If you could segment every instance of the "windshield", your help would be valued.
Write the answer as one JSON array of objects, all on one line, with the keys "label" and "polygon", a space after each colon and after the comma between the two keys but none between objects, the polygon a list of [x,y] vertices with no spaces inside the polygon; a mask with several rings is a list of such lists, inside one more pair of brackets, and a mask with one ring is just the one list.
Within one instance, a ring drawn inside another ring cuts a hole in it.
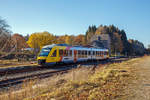
[{"label": "windshield", "polygon": [[51,48],[43,48],[40,52],[39,56],[48,56],[48,55],[51,50]]}]

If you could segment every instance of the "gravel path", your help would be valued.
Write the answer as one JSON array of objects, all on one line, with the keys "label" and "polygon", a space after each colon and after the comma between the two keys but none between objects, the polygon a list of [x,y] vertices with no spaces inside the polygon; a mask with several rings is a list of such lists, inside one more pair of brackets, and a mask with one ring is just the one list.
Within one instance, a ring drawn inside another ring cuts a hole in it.
[{"label": "gravel path", "polygon": [[137,78],[137,79],[132,82],[134,83],[129,86],[129,90],[130,96],[128,96],[128,100],[150,100],[150,56],[145,56],[147,57],[143,57],[142,59],[132,65],[135,67],[135,74]]}]

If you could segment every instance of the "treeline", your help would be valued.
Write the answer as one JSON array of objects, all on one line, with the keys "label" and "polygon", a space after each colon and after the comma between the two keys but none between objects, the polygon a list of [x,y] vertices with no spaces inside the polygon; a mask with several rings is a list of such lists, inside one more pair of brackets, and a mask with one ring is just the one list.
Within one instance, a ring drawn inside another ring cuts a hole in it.
[{"label": "treeline", "polygon": [[137,40],[129,39],[128,41],[126,34],[124,30],[121,30],[113,25],[107,26],[99,25],[101,26],[97,27],[94,25],[93,26],[89,26],[88,30],[86,32],[84,36],[84,34],[76,35],[78,36],[70,35],[56,36],[48,32],[40,32],[31,34],[28,41],[27,42],[30,47],[35,48],[36,48],[37,52],[45,45],[47,45],[55,43],[55,44],[64,43],[71,45],[89,45],[91,41],[91,37],[95,35],[108,34],[110,36],[111,42],[110,47],[111,45],[111,54],[119,53],[125,55],[132,55],[130,56],[139,55],[144,55],[146,53],[145,48],[143,44]]},{"label": "treeline", "polygon": [[31,35],[23,36],[19,34],[15,34],[11,35],[11,31],[9,30],[9,26],[5,21],[0,18],[0,48],[1,46],[0,52],[10,52],[14,51],[17,52],[21,51],[22,48],[26,48],[30,47],[33,48],[35,53],[38,53],[41,48],[46,45],[49,45],[54,43],[56,44],[65,43],[71,45],[89,45],[91,42],[91,38],[95,35],[107,34],[110,36],[111,42],[110,46],[111,50],[111,54],[119,53],[123,55],[133,56],[138,55],[143,55],[148,52],[149,49],[146,50],[142,42],[140,42],[137,40],[129,39],[128,41],[126,34],[124,30],[121,30],[117,27],[113,25],[105,26],[107,25],[101,25],[98,27],[94,26],[96,25],[89,26],[85,34],[80,34],[76,36],[72,35],[65,35],[61,36],[53,35],[53,34],[46,31],[44,32],[40,32],[32,33]]},{"label": "treeline", "polygon": [[111,53],[113,54],[117,53],[115,52],[125,55],[129,55],[127,56],[132,55],[130,56],[139,55],[144,55],[145,53],[145,48],[142,42],[140,42],[137,40],[129,39],[128,41],[126,34],[124,30],[121,30],[117,27],[113,25],[106,26],[100,25],[97,29],[96,26],[89,26],[88,30],[87,31],[85,36],[86,38],[86,43],[88,43],[93,35],[108,34],[110,36],[111,42]]}]

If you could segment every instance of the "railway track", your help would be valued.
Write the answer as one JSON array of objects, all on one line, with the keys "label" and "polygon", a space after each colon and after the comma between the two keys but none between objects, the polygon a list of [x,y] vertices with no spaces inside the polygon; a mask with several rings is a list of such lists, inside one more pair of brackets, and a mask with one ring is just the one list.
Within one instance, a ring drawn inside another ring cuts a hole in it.
[{"label": "railway track", "polygon": [[16,67],[8,68],[4,68],[0,69],[0,76],[2,76],[10,74],[23,73],[24,72],[35,71],[43,69],[45,69],[37,65],[33,65],[35,66],[26,66]]},{"label": "railway track", "polygon": [[[11,78],[0,80],[0,88],[10,87],[24,82],[25,81],[27,81],[37,79],[41,79],[49,77],[55,74],[61,73],[65,73],[72,68],[70,66],[74,64],[72,64],[70,65],[68,67],[68,64],[66,68],[63,68],[60,70],[51,71],[47,72],[34,74],[30,75],[24,76],[13,78]],[[48,67],[43,68],[43,67],[38,66],[30,69],[30,66],[29,69],[25,68],[26,69],[21,69],[16,71],[12,70],[9,69],[9,71],[5,70],[5,72],[1,73],[0,74],[0,75],[4,75],[4,73],[8,75],[10,74],[10,76],[13,72],[13,74],[26,72],[33,71],[41,70],[42,68],[42,70],[46,68],[49,69]],[[125,60],[129,60],[127,59],[111,59],[108,61],[101,61],[100,63],[98,62],[90,62],[86,63],[88,62],[84,63],[84,62],[76,64],[76,66],[79,64],[89,64],[94,65],[92,64],[96,65],[101,64],[105,64],[112,63],[121,62]],[[67,65],[61,65],[61,67],[65,66]]]},{"label": "railway track", "polygon": [[0,81],[0,88],[8,87],[12,87],[11,86],[19,84],[25,82],[23,81],[28,81],[37,79],[41,79],[49,77],[55,74],[60,74],[65,73],[70,69],[63,69],[65,70],[53,71],[52,71],[44,73],[40,73],[31,75],[25,76],[14,78],[7,79]]},{"label": "railway track", "polygon": [[[46,67],[35,65],[33,66],[25,66],[19,67],[5,68],[1,68],[0,71],[0,77],[12,74],[13,75],[17,73],[21,73],[28,72],[36,71],[46,69],[48,69],[52,67],[54,67],[56,66]],[[115,62],[123,61],[119,59],[120,60],[115,61],[114,58],[112,58],[108,61],[101,61],[100,64],[103,63],[101,64],[105,63],[109,63],[110,61],[110,63]],[[61,67],[66,66],[66,65],[57,65]],[[86,62],[88,64],[92,63],[94,62]],[[81,64],[86,63],[84,62],[82,62]],[[73,64],[69,64],[67,65],[72,65]],[[80,63],[76,63],[79,64],[80,64]]]}]

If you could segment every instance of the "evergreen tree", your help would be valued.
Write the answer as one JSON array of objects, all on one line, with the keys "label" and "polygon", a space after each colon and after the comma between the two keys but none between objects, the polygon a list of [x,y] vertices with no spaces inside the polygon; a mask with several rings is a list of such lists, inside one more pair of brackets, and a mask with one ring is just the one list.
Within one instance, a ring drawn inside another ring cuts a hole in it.
[{"label": "evergreen tree", "polygon": [[90,40],[93,35],[95,35],[95,33],[97,29],[95,25],[92,25],[91,27],[90,25],[85,35],[85,44],[91,43],[90,42]]}]

